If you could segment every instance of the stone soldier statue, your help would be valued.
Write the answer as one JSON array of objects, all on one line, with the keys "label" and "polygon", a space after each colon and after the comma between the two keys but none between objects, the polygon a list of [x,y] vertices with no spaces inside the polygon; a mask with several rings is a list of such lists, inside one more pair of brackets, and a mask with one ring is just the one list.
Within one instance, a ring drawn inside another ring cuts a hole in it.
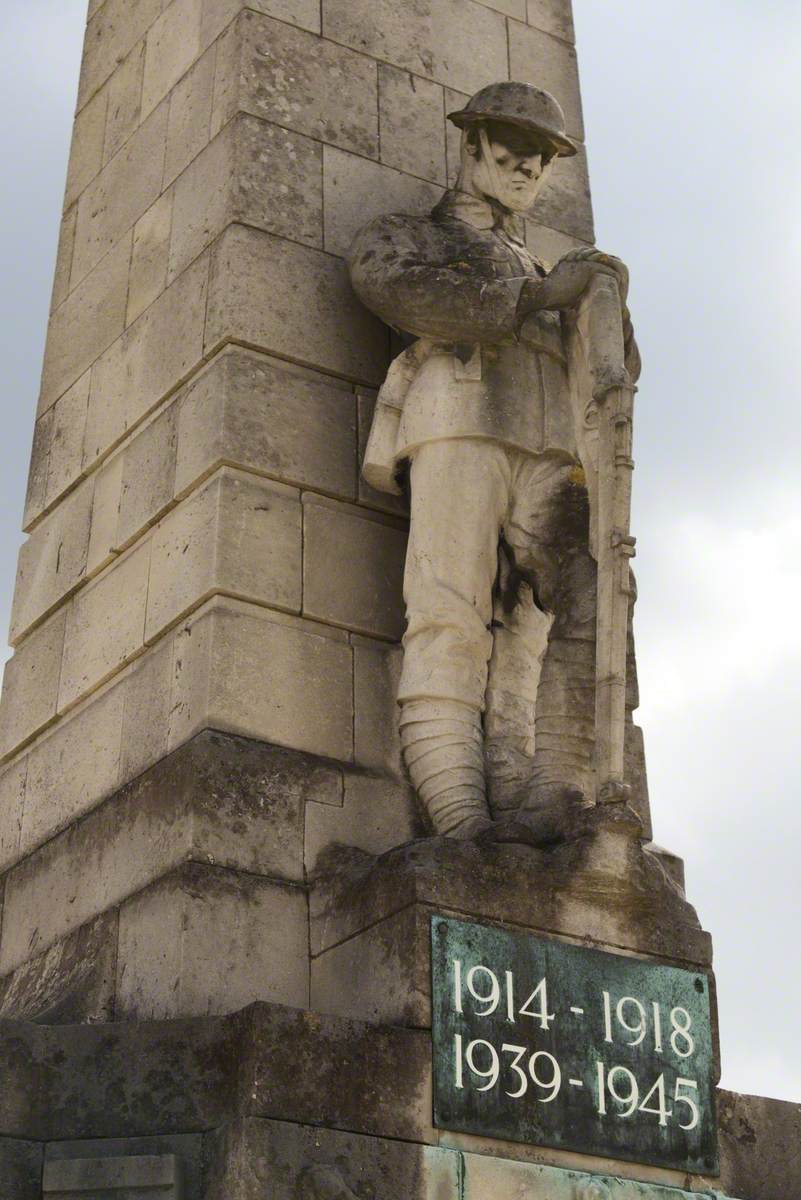
[{"label": "stone soldier statue", "polygon": [[[397,492],[408,463],[412,520],[403,586],[408,619],[398,697],[404,762],[436,832],[456,837],[525,835],[546,812],[580,806],[591,799],[594,737],[596,565],[590,551],[587,494],[568,368],[567,345],[570,316],[598,274],[614,275],[624,305],[627,275],[622,262],[591,249],[570,252],[550,271],[525,248],[522,215],[530,209],[556,158],[577,152],[565,133],[563,112],[551,94],[514,81],[486,86],[450,118],[462,131],[460,178],[429,216],[388,215],[372,221],[357,236],[348,258],[353,284],[363,302],[394,328],[416,339],[393,363],[380,393],[363,467],[364,477],[377,488]],[[639,362],[627,312],[623,311],[627,367],[636,377]]]}]

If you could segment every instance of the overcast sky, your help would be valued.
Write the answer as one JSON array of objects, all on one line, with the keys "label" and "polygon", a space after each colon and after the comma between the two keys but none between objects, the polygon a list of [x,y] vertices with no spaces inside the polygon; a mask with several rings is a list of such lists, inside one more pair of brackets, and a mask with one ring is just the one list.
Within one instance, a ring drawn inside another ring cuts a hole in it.
[{"label": "overcast sky", "polygon": [[[598,243],[627,260],[633,277],[630,301],[644,359],[637,410],[634,532],[638,538],[637,634],[642,708],[656,839],[686,859],[689,898],[714,936],[721,1019],[724,1087],[801,1101],[801,991],[800,912],[801,744],[801,393],[799,363],[801,312],[801,3],[797,0],[574,0]],[[7,628],[29,452],[83,30],[85,0],[4,0],[0,80],[0,159],[6,166],[0,225],[3,438],[0,447],[0,626]]]}]

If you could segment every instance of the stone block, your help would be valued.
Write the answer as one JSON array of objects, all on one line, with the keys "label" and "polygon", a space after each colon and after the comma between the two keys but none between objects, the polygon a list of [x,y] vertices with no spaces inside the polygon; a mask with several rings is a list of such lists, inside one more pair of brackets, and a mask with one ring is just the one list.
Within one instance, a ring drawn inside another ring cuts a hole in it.
[{"label": "stone block", "polygon": [[303,615],[365,633],[399,640],[405,627],[402,587],[407,531],[390,523],[392,519],[366,510],[323,499],[306,492],[304,496],[304,560]]},{"label": "stone block", "polygon": [[[83,1138],[72,1141],[50,1142],[46,1148],[46,1161],[51,1170],[56,1164],[89,1159],[117,1163],[121,1160],[127,1163],[134,1161],[147,1161],[154,1158],[172,1160],[176,1165],[172,1173],[176,1181],[180,1181],[182,1188],[176,1195],[168,1191],[171,1200],[191,1200],[202,1195],[205,1170],[204,1136],[196,1133],[149,1137],[107,1138]],[[141,1200],[157,1200],[160,1193],[145,1190]],[[128,1193],[111,1191],[111,1200],[128,1200]],[[140,1192],[134,1191],[131,1197],[140,1200]],[[95,1200],[93,1195],[87,1200]]]},{"label": "stone block", "polygon": [[143,418],[169,392],[182,382],[203,357],[202,343],[205,312],[208,259],[204,255],[176,279],[100,358],[93,369],[84,455],[85,465],[89,465]]},{"label": "stone block", "polygon": [[341,806],[317,803],[307,804],[305,830],[305,859],[307,872],[313,874],[319,857],[333,843],[355,847],[370,854],[377,855],[423,835],[424,829],[411,788],[395,779],[372,775],[347,773],[344,780],[344,798]]},{"label": "stone block", "polygon": [[162,412],[123,448],[122,455],[122,472],[119,508],[114,547],[121,549],[129,543],[160,515],[171,504],[174,494],[177,445],[177,412],[175,406],[170,406]]},{"label": "stone block", "polygon": [[213,95],[216,51],[212,46],[194,65],[173,89],[170,98],[164,180],[164,187],[168,186],[209,142]]},{"label": "stone block", "polygon": [[301,611],[302,523],[299,492],[279,483],[269,482],[226,467],[166,516],[154,532],[146,631],[148,640],[218,591],[290,611]]},{"label": "stone block", "polygon": [[165,104],[152,114],[139,128],[117,155],[113,157],[83,193],[78,203],[78,214],[72,263],[71,286],[75,287],[136,223],[161,194],[167,128],[168,108]]},{"label": "stone block", "polygon": [[322,246],[322,148],[316,141],[249,116],[241,115],[227,125],[176,181],[169,268],[171,278],[183,269],[230,224],[236,221],[314,246]]},{"label": "stone block", "polygon": [[527,0],[527,19],[529,24],[571,43],[575,40],[572,9],[572,0]]},{"label": "stone block", "polygon": [[113,1020],[118,932],[117,912],[104,914],[53,944],[48,949],[20,966],[0,981],[0,1019],[29,1020],[50,1025]]},{"label": "stone block", "polygon": [[388,166],[442,185],[446,184],[445,131],[443,90],[441,86],[381,62],[378,69],[379,92],[380,142],[381,161]]},{"label": "stone block", "polygon": [[183,625],[176,648],[170,743],[177,746],[199,730],[210,727],[344,761],[352,759],[352,655],[344,632],[233,600],[213,600]]},{"label": "stone block", "polygon": [[99,1195],[114,1200],[181,1200],[184,1194],[179,1161],[173,1155],[121,1155],[117,1157],[64,1159],[47,1161],[44,1166],[42,1189],[43,1200],[67,1200],[71,1197],[84,1197],[88,1200],[95,1200]]},{"label": "stone block", "polygon": [[162,195],[139,220],[134,227],[126,319],[126,326],[132,324],[163,292],[167,283],[170,238],[172,225],[173,191],[169,190]]},{"label": "stone block", "polygon": [[124,704],[121,745],[120,782],[125,782],[134,778],[167,753],[171,698],[171,685],[174,662],[174,637],[167,636],[159,641],[134,663],[124,683]]},{"label": "stone block", "polygon": [[396,646],[352,634],[354,661],[354,717],[355,761],[361,765],[374,770],[389,771],[399,777],[403,776],[398,729],[397,689],[402,665],[402,650]]},{"label": "stone block", "polygon": [[45,352],[38,414],[47,410],[94,362],[98,357],[124,330],[127,301],[127,292],[132,236],[126,235],[71,292],[51,316]]},{"label": "stone block", "polygon": [[88,23],[78,93],[78,110],[82,109],[86,103],[125,58],[159,15],[162,7],[162,0],[108,0],[98,8]]},{"label": "stone block", "polygon": [[315,955],[413,904],[464,914],[469,919],[514,923],[539,932],[579,938],[602,948],[624,949],[705,969],[710,963],[711,939],[700,927],[696,913],[669,880],[657,858],[641,845],[638,825],[605,808],[588,814],[586,835],[544,851],[520,846],[482,846],[445,838],[426,838],[375,857],[332,849],[320,863],[311,899],[312,951]]},{"label": "stone block", "polygon": [[371,59],[338,43],[346,40],[324,31],[333,42],[269,17],[247,11],[237,20],[235,55],[221,54],[217,72],[235,70],[234,78],[222,83],[227,111],[239,109],[321,141],[374,158],[378,155],[377,64]]},{"label": "stone block", "polygon": [[431,1028],[430,910],[412,905],[313,958],[311,964],[311,1004],[313,1009],[341,1016],[396,1026]]},{"label": "stone block", "polygon": [[581,147],[575,157],[557,159],[547,185],[535,204],[532,216],[541,224],[562,232],[585,243],[593,243],[594,231],[589,179],[587,169],[586,151]]},{"label": "stone block", "polygon": [[172,0],[168,4],[162,5],[163,11],[147,32],[146,50],[142,99],[142,110],[145,115],[151,112],[171,90],[199,57],[201,50],[201,34],[202,0]]},{"label": "stone block", "polygon": [[40,1200],[43,1163],[43,1148],[41,1143],[2,1137],[0,1141],[0,1195],[11,1200]]},{"label": "stone block", "polygon": [[190,383],[180,401],[176,491],[179,495],[209,471],[226,462],[300,486],[351,499],[355,497],[356,455],[354,396],[343,382],[235,347],[224,350],[199,377]]},{"label": "stone block", "polygon": [[525,0],[478,0],[487,7],[502,13],[507,16],[513,17],[520,20],[526,20],[526,5]]},{"label": "stone block", "polygon": [[44,504],[53,421],[53,412],[52,407],[35,421],[22,526],[25,531],[29,531],[32,524],[41,514],[44,508]]},{"label": "stone block", "polygon": [[202,44],[206,45],[223,31],[239,13],[246,9],[262,14],[299,27],[319,35],[321,29],[319,0],[205,0],[202,27]]},{"label": "stone block", "polygon": [[371,218],[391,212],[428,213],[442,196],[442,187],[333,147],[325,146],[323,151],[324,169],[324,230],[325,248],[330,254],[346,255],[356,233]]},{"label": "stone block", "polygon": [[260,1200],[268,1194],[271,1200],[296,1200],[298,1196],[334,1198],[379,1197],[383,1200],[457,1200],[460,1195],[460,1156],[456,1151],[327,1129],[248,1118],[229,1129],[220,1174],[210,1194],[210,1200]]},{"label": "stone block", "polygon": [[67,708],[103,683],[139,652],[143,644],[151,554],[151,544],[148,540],[114,563],[76,594],[68,609],[64,652],[59,689],[59,709]]},{"label": "stone block", "polygon": [[69,292],[77,215],[77,204],[73,204],[62,217],[60,229],[50,308],[51,313],[65,300]]},{"label": "stone block", "polygon": [[13,656],[5,664],[0,705],[0,758],[9,754],[22,742],[51,721],[56,714],[66,619],[66,608],[62,608],[25,638],[18,646]]},{"label": "stone block", "polygon": [[325,36],[398,67],[470,94],[490,81],[508,78],[506,24],[503,14],[471,0],[428,0],[411,8],[399,6],[395,0],[323,0],[323,32]]},{"label": "stone block", "polygon": [[117,991],[118,1017],[142,1020],[231,1012],[259,999],[304,1008],[308,1005],[308,920],[305,890],[254,876],[191,863],[122,905],[120,913],[119,969]]},{"label": "stone block", "polygon": [[124,464],[124,457],[122,453],[118,453],[101,467],[94,475],[94,492],[86,569],[88,574],[94,574],[114,558],[116,553],[118,517],[122,485],[122,475]]},{"label": "stone block", "polygon": [[721,1185],[729,1195],[743,1197],[747,1200],[773,1200],[801,1193],[801,1105],[765,1098],[720,1091],[718,1097],[721,1167]]},{"label": "stone block", "polygon": [[74,122],[68,167],[64,201],[65,210],[70,208],[79,196],[100,171],[102,165],[107,113],[107,94],[105,91],[96,95],[78,114]]},{"label": "stone block", "polygon": [[[124,692],[118,686],[109,688],[67,719],[58,724],[35,743],[28,755],[28,768],[19,852],[25,854],[69,824],[111,792],[118,784]],[[36,944],[17,947],[17,961],[22,961],[36,951]],[[0,973],[8,969],[7,961],[3,960]],[[6,935],[14,932],[9,924],[5,929]],[[39,899],[47,903],[45,895]]]},{"label": "stone block", "polygon": [[351,289],[345,264],[324,253],[257,230],[232,225],[213,247],[206,329],[206,353],[230,338],[245,342],[268,352],[369,385],[382,383],[388,359],[388,335],[385,326],[360,305]]},{"label": "stone block", "polygon": [[[491,1196],[493,1200],[517,1200],[521,1197],[546,1197],[550,1200],[591,1200],[610,1197],[619,1200],[692,1200],[701,1194],[695,1186],[704,1187],[705,1182],[695,1175],[692,1179],[693,1191],[679,1189],[675,1173],[657,1172],[647,1167],[635,1167],[636,1178],[630,1178],[631,1165],[606,1159],[584,1159],[580,1164],[588,1170],[576,1169],[574,1157],[570,1169],[533,1162],[516,1161],[484,1152],[482,1146],[477,1153],[463,1153],[463,1200],[481,1200]],[[460,1144],[470,1145],[475,1139],[460,1139]],[[667,1180],[663,1187],[655,1180],[661,1176]],[[689,1177],[680,1181],[691,1184]],[[706,1195],[712,1195],[711,1190],[704,1189]]]},{"label": "stone block", "polygon": [[111,76],[107,86],[107,112],[103,156],[104,163],[114,156],[128,140],[138,127],[142,113],[142,89],[145,58],[145,42],[138,43]]},{"label": "stone block", "polygon": [[27,630],[80,583],[86,567],[93,496],[93,480],[84,481],[61,502],[33,531],[20,550],[15,591],[11,617],[10,642],[15,645]]},{"label": "stone block", "polygon": [[[387,493],[374,488],[365,481],[360,470],[358,482],[358,499],[360,504],[396,515],[408,518],[409,510],[407,496]],[[358,440],[359,444],[358,459],[360,465],[363,461],[374,413],[377,393],[371,389],[357,388],[358,418]]]},{"label": "stone block", "polygon": [[526,240],[528,248],[549,268],[556,264],[562,256],[570,250],[588,244],[581,239],[573,237],[558,230],[551,229],[532,220],[526,220]]},{"label": "stone block", "polygon": [[524,82],[529,82],[552,93],[565,111],[567,135],[580,140],[584,139],[584,133],[576,53],[572,46],[545,33],[541,29],[514,21],[509,21],[509,62],[511,78]]},{"label": "stone block", "polygon": [[27,756],[0,767],[0,873],[10,863],[17,860],[19,850],[28,764]]},{"label": "stone block", "polygon": [[57,498],[80,477],[82,468],[83,448],[87,415],[91,372],[86,372],[56,403],[52,409],[53,415],[52,432],[44,501],[46,507],[50,507]]}]

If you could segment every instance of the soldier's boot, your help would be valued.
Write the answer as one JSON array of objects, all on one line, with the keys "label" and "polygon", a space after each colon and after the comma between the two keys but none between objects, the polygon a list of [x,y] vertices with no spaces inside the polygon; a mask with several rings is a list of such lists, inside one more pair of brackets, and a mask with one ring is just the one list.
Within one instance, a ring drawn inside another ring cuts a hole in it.
[{"label": "soldier's boot", "polygon": [[536,810],[557,805],[574,806],[591,803],[593,799],[593,761],[595,722],[595,645],[593,640],[557,638],[551,640],[543,665],[538,694],[535,723],[535,749],[531,775],[531,785],[521,807],[525,810]]},{"label": "soldier's boot", "polygon": [[460,838],[471,838],[489,830],[491,823],[486,798],[480,712],[465,704],[448,700],[419,700],[402,703],[400,722],[400,732],[403,757],[409,776],[437,834]]}]

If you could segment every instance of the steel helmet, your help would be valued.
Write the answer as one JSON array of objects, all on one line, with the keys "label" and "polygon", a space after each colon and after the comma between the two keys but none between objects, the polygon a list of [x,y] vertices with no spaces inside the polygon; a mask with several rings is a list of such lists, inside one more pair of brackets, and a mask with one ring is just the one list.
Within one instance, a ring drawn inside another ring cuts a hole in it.
[{"label": "steel helmet", "polygon": [[577,151],[575,145],[566,137],[564,113],[557,100],[549,93],[526,83],[516,82],[500,82],[486,86],[473,95],[464,109],[448,114],[448,118],[461,129],[478,122],[490,120],[512,124],[536,133],[556,148],[557,155],[565,157],[575,155]]}]

